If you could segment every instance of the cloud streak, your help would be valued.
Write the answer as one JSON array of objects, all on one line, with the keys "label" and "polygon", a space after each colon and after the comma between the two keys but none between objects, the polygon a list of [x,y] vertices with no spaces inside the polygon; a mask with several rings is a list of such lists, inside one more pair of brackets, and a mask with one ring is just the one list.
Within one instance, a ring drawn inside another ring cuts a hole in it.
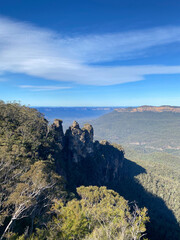
[{"label": "cloud streak", "polygon": [[[143,80],[145,75],[158,74],[180,74],[180,66],[155,66],[151,65],[137,66],[103,66],[100,62],[119,60],[126,58],[130,58],[153,47],[161,46],[167,44],[176,43],[180,43],[180,27],[172,27],[156,28],[148,30],[136,31],[99,35],[93,35],[70,37],[64,37],[52,31],[35,27],[30,24],[13,21],[6,18],[0,17],[0,73],[3,74],[7,72],[16,73],[21,73],[52,80],[81,84],[96,85],[110,85]],[[37,91],[33,86],[24,85],[24,88],[28,88],[32,90]],[[98,63],[98,66],[92,66],[91,63]],[[38,91],[44,91],[41,85]]]},{"label": "cloud streak", "polygon": [[65,39],[63,44],[65,51],[70,54],[75,58],[82,59],[80,60],[94,63],[102,61],[109,61],[125,59],[130,59],[145,52],[154,47],[175,43],[180,43],[180,27],[164,27],[159,28],[155,28],[147,30],[135,31],[126,32],[122,33],[116,33],[100,35],[95,35],[83,36],[72,38]]},{"label": "cloud streak", "polygon": [[20,85],[19,87],[24,89],[28,89],[32,91],[50,91],[59,90],[68,89],[72,87],[67,87],[53,86],[43,86],[45,85],[41,86],[29,85]]}]

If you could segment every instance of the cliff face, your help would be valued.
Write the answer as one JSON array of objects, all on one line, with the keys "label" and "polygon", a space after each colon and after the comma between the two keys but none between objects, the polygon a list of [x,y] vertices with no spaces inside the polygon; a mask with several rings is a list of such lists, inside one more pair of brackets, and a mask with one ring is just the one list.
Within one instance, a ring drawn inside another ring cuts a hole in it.
[{"label": "cliff face", "polygon": [[93,127],[89,124],[85,124],[83,128],[81,129],[75,120],[64,135],[62,128],[62,121],[56,119],[52,126],[56,143],[59,147],[60,151],[56,156],[56,166],[59,173],[63,174],[69,185],[74,187],[82,185],[108,185],[110,186],[116,184],[120,180],[121,174],[121,169],[123,164],[124,154],[123,149],[119,146],[115,147],[106,141],[97,142],[99,141],[93,141]]},{"label": "cliff face", "polygon": [[71,161],[75,163],[80,163],[80,162],[82,158],[86,158],[93,153],[94,149],[93,142],[93,129],[91,125],[87,124],[85,125],[83,129],[80,128],[78,123],[75,121],[74,121],[72,126],[66,131],[65,136],[65,143],[68,155],[70,154],[71,158]]}]

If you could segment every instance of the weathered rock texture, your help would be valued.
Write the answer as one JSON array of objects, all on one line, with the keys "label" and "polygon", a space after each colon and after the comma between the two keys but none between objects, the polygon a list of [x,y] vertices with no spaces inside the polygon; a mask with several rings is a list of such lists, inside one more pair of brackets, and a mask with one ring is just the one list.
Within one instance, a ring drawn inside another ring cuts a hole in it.
[{"label": "weathered rock texture", "polygon": [[116,184],[120,181],[121,175],[121,170],[123,163],[124,158],[124,154],[123,150],[120,145],[115,147],[108,142],[104,141],[99,142],[97,141],[93,142],[93,127],[89,124],[85,124],[83,128],[81,129],[75,120],[64,135],[62,128],[62,121],[56,119],[52,127],[54,134],[56,143],[60,150],[56,157],[56,166],[59,173],[63,174],[69,185],[75,187],[82,185],[104,185],[111,186]]},{"label": "weathered rock texture", "polygon": [[85,125],[83,129],[80,129],[79,124],[75,121],[74,121],[72,126],[66,131],[65,138],[65,142],[66,146],[68,149],[68,154],[71,154],[71,161],[78,163],[80,162],[82,158],[87,158],[89,154],[93,153],[94,148],[93,143],[93,129],[91,125],[87,124]]},{"label": "weathered rock texture", "polygon": [[52,127],[54,134],[54,138],[57,144],[59,144],[60,148],[63,149],[64,143],[64,134],[62,125],[63,121],[59,119],[55,119],[53,124]]}]

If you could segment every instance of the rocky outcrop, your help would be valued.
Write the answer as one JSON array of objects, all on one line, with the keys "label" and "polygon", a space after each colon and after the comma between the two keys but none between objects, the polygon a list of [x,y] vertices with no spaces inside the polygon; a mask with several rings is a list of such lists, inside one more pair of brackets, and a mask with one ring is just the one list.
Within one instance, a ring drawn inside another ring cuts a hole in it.
[{"label": "rocky outcrop", "polygon": [[66,150],[68,151],[68,155],[71,155],[71,161],[77,163],[79,163],[80,162],[82,158],[86,158],[90,155],[88,154],[92,154],[94,149],[93,142],[93,129],[91,125],[90,124],[86,124],[83,129],[80,128],[78,123],[75,120],[70,128],[66,131],[65,136],[65,140]]},{"label": "rocky outcrop", "polygon": [[54,139],[56,143],[57,144],[58,144],[61,150],[63,149],[64,145],[64,134],[62,125],[63,121],[59,119],[55,119],[53,124],[52,125],[52,130],[54,131],[52,131],[54,134]]},{"label": "rocky outcrop", "polygon": [[82,185],[105,185],[110,186],[116,184],[120,181],[121,175],[121,169],[123,164],[124,154],[123,149],[119,146],[112,146],[109,142],[105,141],[98,142],[93,140],[94,133],[93,128],[90,124],[85,124],[83,128],[80,128],[79,124],[75,120],[64,135],[62,127],[62,121],[56,119],[52,126],[57,143],[60,147],[59,155],[56,155],[57,163],[57,171],[63,174],[67,181],[68,185],[72,187],[76,187]]}]

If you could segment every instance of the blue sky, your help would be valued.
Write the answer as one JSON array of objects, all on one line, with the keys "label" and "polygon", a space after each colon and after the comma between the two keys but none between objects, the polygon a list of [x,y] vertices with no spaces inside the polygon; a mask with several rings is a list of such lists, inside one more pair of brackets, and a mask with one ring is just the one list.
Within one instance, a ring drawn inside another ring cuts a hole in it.
[{"label": "blue sky", "polygon": [[7,101],[19,101],[23,104],[34,106],[134,106],[147,104],[152,105],[180,105],[180,1],[166,0],[137,0],[75,0],[39,0],[35,1],[29,0],[0,0],[0,99]]}]

